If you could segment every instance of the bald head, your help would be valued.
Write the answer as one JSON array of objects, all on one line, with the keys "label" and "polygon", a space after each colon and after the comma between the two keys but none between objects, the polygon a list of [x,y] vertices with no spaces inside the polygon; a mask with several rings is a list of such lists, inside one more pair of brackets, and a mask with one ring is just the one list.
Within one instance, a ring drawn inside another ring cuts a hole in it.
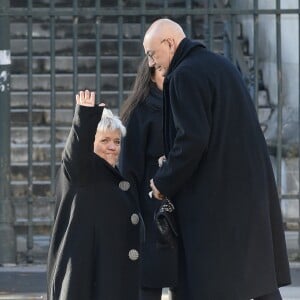
[{"label": "bald head", "polygon": [[180,42],[186,37],[180,25],[173,21],[169,19],[159,19],[152,24],[147,31],[144,38],[143,44],[145,51],[145,53],[148,57],[148,63],[150,67],[153,67],[161,72],[164,77],[167,73],[172,59]]},{"label": "bald head", "polygon": [[146,32],[144,39],[144,44],[146,40],[159,39],[161,40],[169,38],[175,39],[174,40],[177,46],[180,42],[185,36],[185,32],[184,34],[182,27],[177,23],[169,19],[159,19],[154,22],[153,22],[149,28]]}]

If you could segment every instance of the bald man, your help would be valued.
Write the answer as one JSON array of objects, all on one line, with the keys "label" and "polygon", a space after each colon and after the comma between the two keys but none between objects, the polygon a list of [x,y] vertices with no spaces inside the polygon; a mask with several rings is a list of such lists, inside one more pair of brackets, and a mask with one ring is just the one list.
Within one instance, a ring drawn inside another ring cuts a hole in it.
[{"label": "bald man", "polygon": [[165,196],[173,200],[177,211],[177,217],[180,229],[179,270],[179,297],[183,300],[246,300],[253,299],[276,300],[281,298],[278,287],[290,284],[290,275],[280,206],[276,186],[265,140],[251,98],[239,72],[226,58],[208,51],[203,45],[187,38],[179,24],[167,19],[161,19],[154,22],[146,32],[143,44],[150,65],[162,72],[165,77],[163,89],[164,105],[164,147],[167,160],[154,176],[150,184],[155,198],[162,200]]}]

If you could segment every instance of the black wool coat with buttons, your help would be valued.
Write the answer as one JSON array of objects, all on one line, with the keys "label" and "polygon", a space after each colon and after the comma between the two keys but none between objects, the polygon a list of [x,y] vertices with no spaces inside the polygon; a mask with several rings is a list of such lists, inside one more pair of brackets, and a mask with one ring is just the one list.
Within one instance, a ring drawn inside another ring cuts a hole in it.
[{"label": "black wool coat with buttons", "polygon": [[258,121],[254,106],[247,89],[239,72],[226,58],[208,51],[200,44],[185,38],[178,46],[164,81],[164,137],[167,160],[154,177],[154,183],[160,192],[174,200],[179,224],[181,246],[180,250],[179,289],[183,299],[194,300],[206,299],[215,300],[244,300],[270,293],[279,287],[290,283],[289,268],[281,213],[275,181],[266,143]]},{"label": "black wool coat with buttons", "polygon": [[162,202],[149,197],[150,187],[150,180],[154,175],[158,168],[158,158],[163,155],[162,116],[162,93],[153,82],[151,86],[149,95],[144,101],[140,102],[132,112],[126,125],[127,129],[127,133],[122,142],[122,145],[119,166],[121,173],[129,180],[133,187],[140,206],[146,230],[144,243],[142,243],[141,272],[141,285],[144,287],[155,288],[175,286],[177,279],[177,253],[176,249],[158,247],[157,243],[156,228],[154,221],[154,213]]},{"label": "black wool coat with buttons", "polygon": [[139,211],[126,182],[117,169],[113,167],[93,152],[93,144],[97,126],[102,114],[102,107],[82,107],[77,104],[72,127],[63,154],[62,161],[57,180],[57,207],[49,251],[47,275],[48,285],[48,300],[137,300],[139,285],[139,238],[140,232]]}]

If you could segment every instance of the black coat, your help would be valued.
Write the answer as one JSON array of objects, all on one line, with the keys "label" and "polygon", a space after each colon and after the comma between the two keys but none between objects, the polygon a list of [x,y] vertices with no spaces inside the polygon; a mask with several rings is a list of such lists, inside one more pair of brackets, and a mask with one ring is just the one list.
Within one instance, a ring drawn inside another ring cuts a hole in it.
[{"label": "black coat", "polygon": [[276,186],[265,140],[258,121],[254,106],[238,70],[226,59],[207,50],[200,44],[185,38],[180,44],[173,58],[164,83],[164,138],[167,161],[154,177],[155,184],[159,191],[175,201],[183,248],[180,252],[180,292],[183,292],[183,299],[194,300],[205,299],[220,300],[244,300],[271,292],[279,286],[291,283],[281,213]]},{"label": "black coat", "polygon": [[177,277],[177,249],[163,248],[157,246],[156,227],[154,223],[154,213],[162,202],[149,197],[150,187],[150,180],[154,175],[158,168],[158,158],[163,155],[162,114],[162,92],[153,84],[151,86],[149,96],[143,101],[139,103],[135,109],[131,112],[130,117],[126,125],[127,129],[127,133],[123,141],[119,165],[122,175],[129,180],[133,187],[139,203],[146,229],[145,240],[142,248],[141,277],[141,283],[143,287],[155,288],[175,286]]},{"label": "black coat", "polygon": [[122,299],[131,300],[138,300],[139,279],[139,258],[139,219],[137,207],[129,190],[127,190],[126,182],[117,169],[113,167],[93,152],[93,144],[97,126],[102,114],[102,107],[84,107],[76,106],[75,114],[72,127],[63,154],[62,162],[57,181],[57,209],[49,251],[48,260],[48,300],[118,300]]}]

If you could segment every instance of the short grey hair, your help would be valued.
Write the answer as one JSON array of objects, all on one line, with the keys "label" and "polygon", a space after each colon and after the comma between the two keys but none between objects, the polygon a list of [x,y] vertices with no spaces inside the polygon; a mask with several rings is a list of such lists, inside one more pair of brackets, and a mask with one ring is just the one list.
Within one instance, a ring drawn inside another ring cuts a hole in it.
[{"label": "short grey hair", "polygon": [[100,122],[98,123],[97,130],[102,131],[112,130],[110,131],[119,130],[120,132],[122,137],[124,137],[126,134],[126,129],[124,125],[122,123],[120,119],[117,115],[114,115],[110,109],[104,108]]}]

